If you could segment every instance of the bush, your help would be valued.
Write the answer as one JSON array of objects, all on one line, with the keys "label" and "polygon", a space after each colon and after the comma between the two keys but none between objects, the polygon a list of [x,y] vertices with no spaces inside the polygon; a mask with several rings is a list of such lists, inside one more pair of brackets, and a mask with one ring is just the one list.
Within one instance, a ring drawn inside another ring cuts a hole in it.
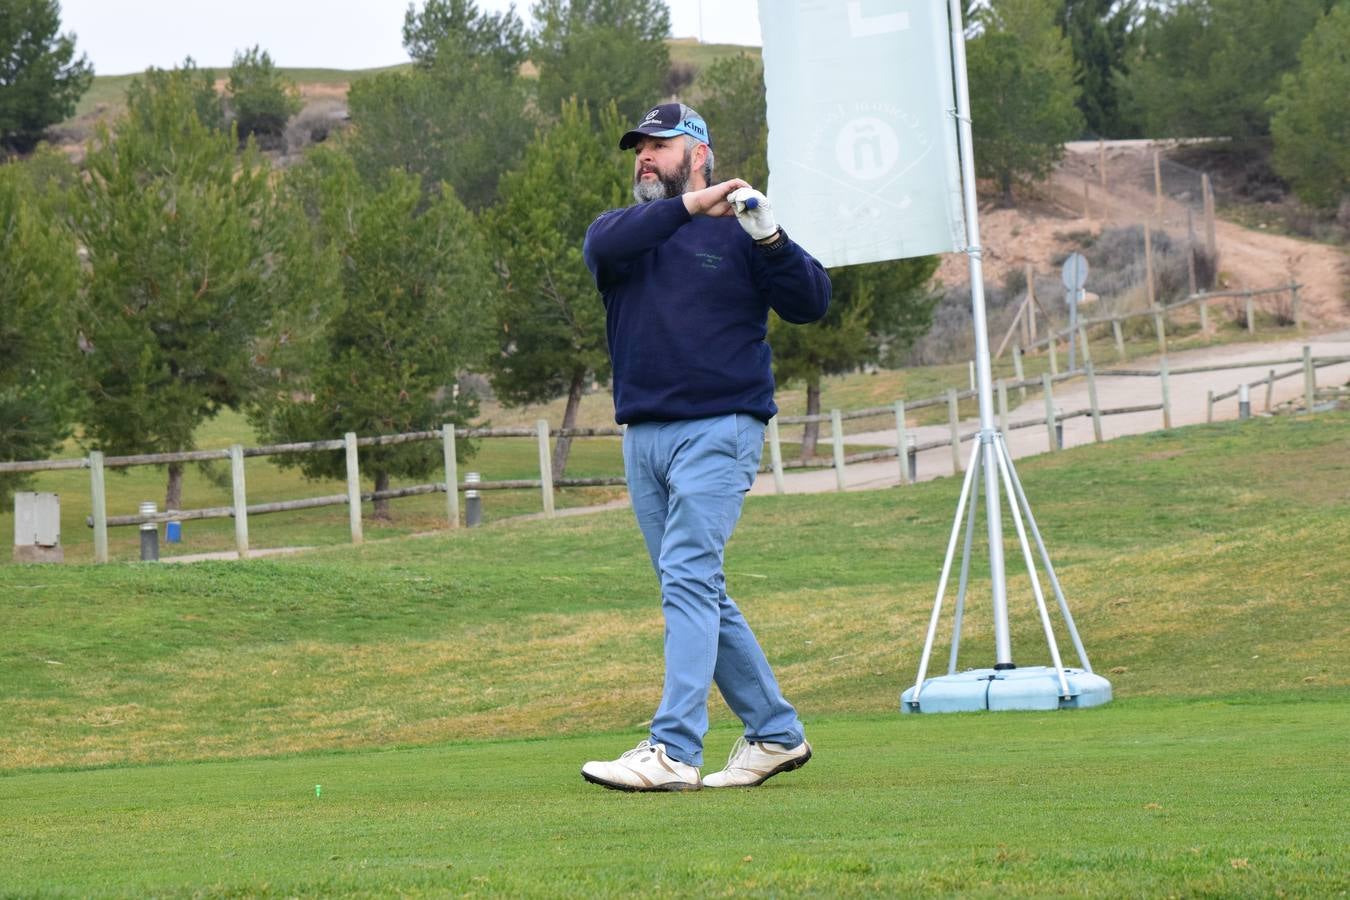
[{"label": "bush", "polygon": [[262,146],[274,148],[280,145],[289,119],[300,110],[301,105],[295,85],[277,71],[269,54],[256,46],[241,54],[235,53],[227,88],[230,97],[240,140],[244,141],[250,136],[256,136]]}]

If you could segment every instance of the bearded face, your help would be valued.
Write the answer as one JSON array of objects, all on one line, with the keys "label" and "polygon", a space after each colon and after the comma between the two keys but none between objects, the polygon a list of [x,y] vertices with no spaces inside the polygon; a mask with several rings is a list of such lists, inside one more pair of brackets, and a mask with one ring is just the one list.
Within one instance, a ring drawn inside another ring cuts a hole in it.
[{"label": "bearded face", "polygon": [[682,137],[645,139],[637,146],[633,187],[633,196],[640,202],[648,202],[682,195],[688,188],[691,175],[693,148],[688,146]]}]

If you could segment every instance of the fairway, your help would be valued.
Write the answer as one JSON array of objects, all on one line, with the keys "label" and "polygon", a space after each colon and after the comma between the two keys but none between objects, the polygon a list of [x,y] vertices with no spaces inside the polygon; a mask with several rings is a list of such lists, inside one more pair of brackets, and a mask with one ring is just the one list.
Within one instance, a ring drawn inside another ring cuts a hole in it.
[{"label": "fairway", "polygon": [[[1182,428],[1029,459],[1018,465],[1095,669],[1113,681],[1114,702],[1076,712],[902,717],[897,696],[912,683],[959,486],[952,478],[885,491],[751,499],[727,555],[728,581],[805,721],[817,754],[809,766],[757,789],[656,796],[606,792],[581,781],[580,764],[633,746],[658,700],[662,627],[653,578],[629,511],[493,526],[240,564],[0,566],[0,697],[0,896],[615,895],[1338,896],[1350,888],[1346,634],[1350,531],[1350,414]],[[1047,656],[1021,567],[1009,566],[1009,597],[1017,662],[1044,665]],[[986,665],[992,649],[987,573],[974,569],[961,665]],[[737,733],[729,712],[716,701],[704,772],[716,771]]]},{"label": "fairway", "polygon": [[[1067,715],[827,718],[813,725],[819,760],[760,789],[669,795],[628,795],[598,790],[580,780],[578,761],[612,751],[625,735],[474,744],[284,759],[22,775],[1,780],[7,821],[0,871],[8,892],[89,894],[300,895],[332,893],[605,896],[647,894],[696,896],[973,894],[989,896],[1332,895],[1345,888],[1346,792],[1343,740],[1330,726],[1344,706],[1326,702],[1138,702]],[[711,736],[717,747],[729,746],[734,734],[724,728]]]}]

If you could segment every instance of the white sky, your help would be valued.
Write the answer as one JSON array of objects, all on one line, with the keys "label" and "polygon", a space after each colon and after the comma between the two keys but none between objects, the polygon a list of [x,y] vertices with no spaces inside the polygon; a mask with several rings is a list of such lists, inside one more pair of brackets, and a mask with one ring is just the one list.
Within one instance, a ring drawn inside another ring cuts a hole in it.
[{"label": "white sky", "polygon": [[[407,61],[400,37],[408,0],[198,0],[61,0],[62,33],[76,32],[78,52],[86,53],[101,76],[139,72],[152,65],[167,69],[190,55],[203,67],[228,68],[235,51],[260,44],[280,66],[366,69]],[[674,37],[700,36],[709,43],[761,44],[756,0],[668,0]],[[509,0],[477,0],[480,11],[504,11]],[[519,0],[516,11],[527,19],[531,0]]]}]

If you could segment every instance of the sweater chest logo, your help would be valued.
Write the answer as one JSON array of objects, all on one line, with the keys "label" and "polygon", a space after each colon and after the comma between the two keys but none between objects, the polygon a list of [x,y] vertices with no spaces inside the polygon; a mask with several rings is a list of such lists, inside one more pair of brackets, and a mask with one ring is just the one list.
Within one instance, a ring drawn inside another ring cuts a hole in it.
[{"label": "sweater chest logo", "polygon": [[701,267],[705,269],[714,270],[718,269],[724,258],[723,256],[704,251],[695,254],[699,261]]}]

